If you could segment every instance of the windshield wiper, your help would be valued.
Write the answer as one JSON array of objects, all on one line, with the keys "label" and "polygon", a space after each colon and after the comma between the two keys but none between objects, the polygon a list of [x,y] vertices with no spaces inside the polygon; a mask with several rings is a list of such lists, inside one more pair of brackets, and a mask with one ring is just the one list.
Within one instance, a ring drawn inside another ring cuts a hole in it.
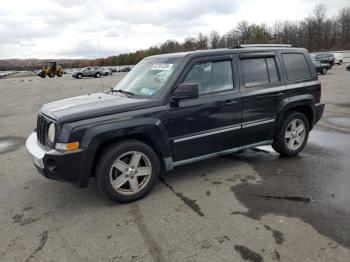
[{"label": "windshield wiper", "polygon": [[125,95],[134,96],[134,93],[127,91],[119,89],[115,89],[111,88],[111,92],[114,93],[112,92],[117,92],[121,93]]}]

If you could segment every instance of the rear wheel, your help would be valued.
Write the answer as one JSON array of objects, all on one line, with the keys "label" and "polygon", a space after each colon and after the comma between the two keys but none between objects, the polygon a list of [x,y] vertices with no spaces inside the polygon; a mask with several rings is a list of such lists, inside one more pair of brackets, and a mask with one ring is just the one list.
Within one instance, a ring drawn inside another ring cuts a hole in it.
[{"label": "rear wheel", "polygon": [[127,140],[112,146],[104,152],[97,165],[96,178],[98,187],[106,196],[115,201],[120,202],[129,202],[137,200],[146,195],[154,186],[158,178],[160,169],[159,160],[153,149],[146,144],[136,140]]},{"label": "rear wheel", "polygon": [[276,151],[282,155],[287,156],[296,156],[299,152],[303,150],[308,139],[309,131],[309,124],[308,120],[305,115],[299,112],[292,112],[287,115],[272,145],[275,151]]},{"label": "rear wheel", "polygon": [[77,74],[77,78],[80,79],[82,78],[82,74]]},{"label": "rear wheel", "polygon": [[100,73],[96,73],[95,76],[96,78],[100,78],[101,76],[101,74]]},{"label": "rear wheel", "polygon": [[342,60],[339,60],[338,65],[342,65]]}]

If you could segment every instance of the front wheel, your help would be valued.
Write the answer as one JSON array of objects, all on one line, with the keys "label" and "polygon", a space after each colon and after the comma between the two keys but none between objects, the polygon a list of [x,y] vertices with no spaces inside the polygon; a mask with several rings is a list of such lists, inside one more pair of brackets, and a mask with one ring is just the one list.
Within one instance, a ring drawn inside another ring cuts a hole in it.
[{"label": "front wheel", "polygon": [[160,168],[159,160],[157,155],[151,147],[144,143],[136,140],[127,140],[111,146],[104,152],[98,162],[96,170],[96,179],[99,189],[109,198],[117,202],[131,202],[139,199],[145,196],[154,186],[158,179]]},{"label": "front wheel", "polygon": [[342,61],[341,59],[338,63],[338,65],[342,65]]},{"label": "front wheel", "polygon": [[272,145],[273,149],[282,155],[287,156],[293,156],[297,155],[301,151],[302,151],[305,146],[308,139],[309,131],[309,124],[308,120],[305,115],[299,112],[292,112],[288,114],[280,128],[276,137]]},{"label": "front wheel", "polygon": [[327,74],[327,70],[328,71],[326,67],[325,66],[322,70],[321,74],[322,72],[322,76],[323,75]]},{"label": "front wheel", "polygon": [[95,77],[98,78],[102,77],[101,76],[101,74],[100,73],[96,73]]}]

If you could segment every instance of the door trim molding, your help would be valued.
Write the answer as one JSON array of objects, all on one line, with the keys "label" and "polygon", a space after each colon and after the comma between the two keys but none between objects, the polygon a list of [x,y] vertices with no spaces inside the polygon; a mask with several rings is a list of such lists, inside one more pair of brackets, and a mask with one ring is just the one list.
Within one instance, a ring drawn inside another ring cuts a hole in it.
[{"label": "door trim molding", "polygon": [[264,124],[272,123],[275,122],[275,118],[271,119],[269,119],[256,121],[248,122],[242,124],[242,128],[247,128],[256,126]]},{"label": "door trim molding", "polygon": [[219,129],[215,129],[209,130],[204,133],[202,133],[195,135],[190,136],[176,139],[175,138],[174,143],[177,143],[190,140],[199,138],[213,135],[222,133],[236,130],[241,129],[241,124],[237,124],[235,125],[227,126],[223,128]]},{"label": "door trim molding", "polygon": [[224,128],[214,129],[208,130],[202,133],[200,133],[193,135],[185,137],[178,138],[173,140],[175,142],[173,143],[178,143],[203,137],[214,135],[222,133],[227,132],[238,130],[242,128],[247,128],[256,126],[275,122],[275,118],[271,119],[264,119],[256,121],[244,122],[246,123],[233,125],[222,127]]}]

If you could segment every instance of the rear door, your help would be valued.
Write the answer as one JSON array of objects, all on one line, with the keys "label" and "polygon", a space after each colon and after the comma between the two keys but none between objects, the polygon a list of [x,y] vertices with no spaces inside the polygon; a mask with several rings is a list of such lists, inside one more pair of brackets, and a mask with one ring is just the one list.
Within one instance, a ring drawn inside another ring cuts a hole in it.
[{"label": "rear door", "polygon": [[277,116],[278,108],[282,100],[287,97],[285,84],[282,81],[282,73],[279,58],[275,52],[262,52],[260,53],[242,53],[239,55],[240,73],[242,100],[242,139],[245,144],[252,144],[264,141],[271,140],[273,136],[273,128]]}]

